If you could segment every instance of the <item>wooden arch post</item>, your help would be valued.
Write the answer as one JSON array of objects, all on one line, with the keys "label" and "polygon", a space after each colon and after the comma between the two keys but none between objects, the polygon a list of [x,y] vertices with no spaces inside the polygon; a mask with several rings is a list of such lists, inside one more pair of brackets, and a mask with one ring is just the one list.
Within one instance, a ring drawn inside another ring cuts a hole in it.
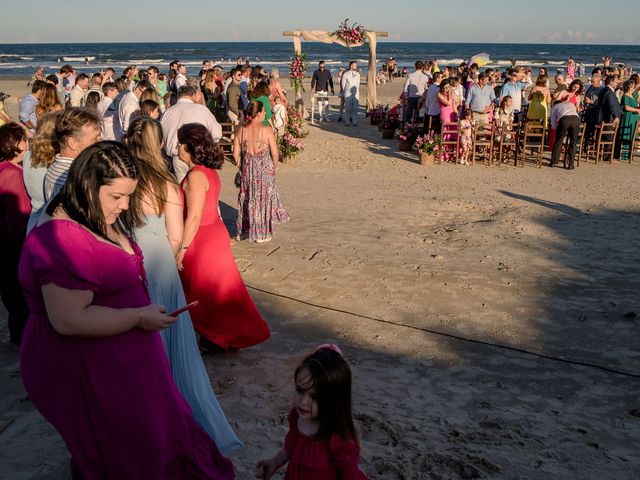
[{"label": "wooden arch post", "polygon": [[[366,31],[369,48],[368,70],[366,83],[367,89],[367,96],[366,107],[368,111],[376,107],[377,101],[377,85],[376,81],[377,73],[376,60],[377,40],[378,37],[388,37],[388,32]],[[324,43],[336,43],[347,47],[349,46],[332,36],[330,32],[318,31],[287,31],[283,32],[283,36],[292,37],[294,45],[294,52],[298,55],[302,53],[302,46],[301,42],[302,38],[312,41],[318,41]],[[295,106],[297,110],[304,114],[304,103],[301,92],[296,92]]]}]

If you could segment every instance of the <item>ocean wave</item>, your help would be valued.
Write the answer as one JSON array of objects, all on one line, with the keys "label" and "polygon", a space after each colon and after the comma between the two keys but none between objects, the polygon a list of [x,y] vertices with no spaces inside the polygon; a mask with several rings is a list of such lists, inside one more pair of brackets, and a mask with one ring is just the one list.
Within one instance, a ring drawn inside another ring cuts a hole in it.
[{"label": "ocean wave", "polygon": [[137,59],[129,60],[130,64],[152,64],[165,62],[164,61],[163,57],[158,59]]},{"label": "ocean wave", "polygon": [[548,55],[551,53],[546,51],[542,51],[537,53],[540,55]]},{"label": "ocean wave", "polygon": [[0,58],[4,57],[19,58],[20,56],[21,55],[13,54],[0,54]]},{"label": "ocean wave", "polygon": [[461,58],[455,58],[453,59],[438,59],[436,60],[438,64],[447,65],[459,65],[464,62],[466,62],[467,61]]},{"label": "ocean wave", "polygon": [[553,65],[563,65],[567,62],[563,61],[549,61],[548,64]]},{"label": "ocean wave", "polygon": [[84,62],[87,60],[92,61],[96,59],[96,57],[94,56],[63,56],[62,59],[67,62]]}]

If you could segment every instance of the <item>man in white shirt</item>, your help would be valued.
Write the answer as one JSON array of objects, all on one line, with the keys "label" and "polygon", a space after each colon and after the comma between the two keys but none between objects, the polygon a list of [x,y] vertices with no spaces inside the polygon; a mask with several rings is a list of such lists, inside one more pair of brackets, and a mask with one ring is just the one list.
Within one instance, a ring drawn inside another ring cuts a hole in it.
[{"label": "man in white shirt", "polygon": [[132,91],[123,96],[118,107],[118,114],[121,131],[126,132],[131,121],[134,117],[134,115],[140,108],[139,100],[143,92],[151,87],[147,80],[140,80]]},{"label": "man in white shirt", "polygon": [[122,135],[119,122],[118,113],[117,109],[109,109],[109,108],[118,94],[118,90],[114,82],[108,82],[103,85],[102,89],[103,97],[97,105],[98,112],[101,117],[101,135],[103,140],[113,140],[120,139]]},{"label": "man in white shirt", "polygon": [[77,107],[84,106],[84,103],[87,91],[89,87],[89,79],[86,74],[82,73],[77,76],[75,80],[75,85],[71,91],[70,98],[70,103],[71,107]]},{"label": "man in white shirt", "polygon": [[176,92],[181,87],[185,85],[186,83],[186,74],[187,70],[185,65],[180,63],[177,67],[177,74],[174,81]]},{"label": "man in white shirt", "polygon": [[424,65],[422,61],[419,60],[415,62],[415,71],[407,76],[403,90],[403,101],[405,106],[403,118],[403,125],[414,121],[414,114],[416,114],[418,102],[428,85],[429,78],[424,72]]},{"label": "man in white shirt", "polygon": [[438,100],[438,96],[442,75],[439,71],[433,74],[433,81],[429,87],[424,92],[418,105],[418,109],[424,103],[426,110],[424,127],[425,133],[432,130],[437,133],[441,131],[440,112],[440,106]]},{"label": "man in white shirt", "polygon": [[567,96],[565,101],[559,102],[552,107],[550,115],[550,124],[551,128],[556,130],[556,138],[552,153],[550,166],[553,167],[558,163],[565,137],[569,138],[568,153],[569,160],[568,169],[574,169],[574,160],[579,127],[580,127],[580,121],[575,105],[569,101]]},{"label": "man in white shirt", "polygon": [[163,147],[166,154],[173,159],[173,163],[174,169],[178,182],[182,181],[188,171],[188,166],[178,158],[178,144],[177,133],[180,127],[186,124],[193,123],[199,123],[205,126],[212,135],[214,142],[218,142],[222,136],[222,128],[214,116],[206,106],[197,103],[199,93],[195,87],[191,85],[185,85],[178,90],[178,99],[176,104],[167,109],[162,117],[161,121],[164,137],[164,142]]},{"label": "man in white shirt", "polygon": [[358,71],[357,62],[352,60],[349,64],[349,69],[341,76],[341,86],[344,96],[344,104],[345,108],[344,115],[344,122],[345,126],[351,125],[353,126],[357,126],[359,102],[360,73]]}]

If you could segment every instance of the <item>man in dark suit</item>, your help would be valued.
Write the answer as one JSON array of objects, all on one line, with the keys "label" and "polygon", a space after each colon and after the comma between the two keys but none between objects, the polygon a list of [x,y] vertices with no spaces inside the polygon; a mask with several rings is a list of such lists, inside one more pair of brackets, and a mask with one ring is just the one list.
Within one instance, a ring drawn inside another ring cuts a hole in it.
[{"label": "man in dark suit", "polygon": [[605,88],[600,93],[598,97],[598,101],[601,111],[601,121],[605,123],[619,122],[621,117],[621,106],[615,94],[615,89],[617,88],[619,81],[617,76],[613,75],[610,75],[605,78]]},{"label": "man in dark suit", "polygon": [[[614,123],[619,124],[622,114],[620,104],[615,94],[615,90],[618,86],[619,80],[616,75],[608,75],[605,79],[605,86],[600,93],[598,97],[598,102],[600,110],[600,121],[603,123]],[[611,150],[611,145],[604,145],[605,154],[610,154]]]}]

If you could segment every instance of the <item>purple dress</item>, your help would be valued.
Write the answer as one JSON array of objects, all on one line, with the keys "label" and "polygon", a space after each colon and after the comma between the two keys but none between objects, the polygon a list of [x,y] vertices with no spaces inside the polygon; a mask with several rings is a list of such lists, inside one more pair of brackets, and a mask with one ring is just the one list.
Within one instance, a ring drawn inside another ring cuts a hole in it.
[{"label": "purple dress", "polygon": [[55,331],[48,319],[40,286],[51,283],[66,289],[94,291],[93,305],[120,308],[140,307],[151,303],[147,291],[141,251],[133,241],[134,256],[117,247],[99,240],[77,223],[59,219],[50,221],[34,229],[26,240],[20,264],[20,277],[31,313],[21,345],[20,360],[24,385],[34,405],[62,436],[72,456],[72,476],[78,479],[234,479],[233,464],[220,454],[214,443],[195,421],[190,409],[173,382],[160,334],[135,328],[115,336],[96,338],[64,336]]}]

